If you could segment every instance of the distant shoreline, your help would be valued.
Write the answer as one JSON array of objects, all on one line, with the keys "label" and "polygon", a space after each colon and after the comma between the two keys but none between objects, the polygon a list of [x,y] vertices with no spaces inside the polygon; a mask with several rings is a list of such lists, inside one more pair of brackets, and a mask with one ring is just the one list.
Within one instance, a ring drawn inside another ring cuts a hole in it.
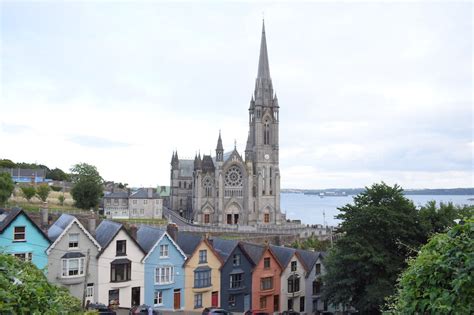
[{"label": "distant shoreline", "polygon": [[[280,193],[299,193],[309,195],[316,195],[324,197],[341,197],[345,196],[356,195],[364,191],[364,188],[350,188],[346,189],[282,189]],[[474,188],[455,188],[453,189],[408,189],[403,191],[404,195],[468,195],[474,195]]]}]

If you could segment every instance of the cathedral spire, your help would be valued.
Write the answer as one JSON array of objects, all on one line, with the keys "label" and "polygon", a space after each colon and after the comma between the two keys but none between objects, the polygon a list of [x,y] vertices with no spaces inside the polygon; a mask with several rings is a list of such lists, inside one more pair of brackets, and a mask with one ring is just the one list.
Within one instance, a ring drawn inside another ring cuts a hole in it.
[{"label": "cathedral spire", "polygon": [[219,135],[218,139],[217,146],[216,150],[222,150],[222,151],[224,150],[223,147],[221,136],[221,132],[219,129]]},{"label": "cathedral spire", "polygon": [[223,162],[223,155],[224,151],[222,143],[221,135],[221,131],[219,129],[219,134],[217,146],[216,151],[216,161],[221,162]]},{"label": "cathedral spire", "polygon": [[266,40],[264,19],[263,21],[262,32],[260,51],[258,70],[258,73],[257,78],[261,78],[270,79],[270,74],[268,56]]}]

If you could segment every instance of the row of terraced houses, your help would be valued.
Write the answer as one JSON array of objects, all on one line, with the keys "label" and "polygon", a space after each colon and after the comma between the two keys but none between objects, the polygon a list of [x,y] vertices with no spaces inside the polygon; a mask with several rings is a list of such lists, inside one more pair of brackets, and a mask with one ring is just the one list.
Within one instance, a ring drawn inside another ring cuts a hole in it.
[{"label": "row of terraced houses", "polygon": [[321,299],[321,276],[324,272],[324,253],[270,245],[262,245],[218,238],[203,237],[180,231],[173,223],[162,229],[143,225],[128,230],[120,223],[104,219],[96,228],[89,223],[87,228],[74,216],[63,214],[51,225],[40,229],[22,209],[0,210],[0,250],[24,260],[30,261],[45,272],[50,282],[68,288],[71,294],[84,301],[112,304],[127,308],[133,305],[146,304],[158,309],[171,310],[202,311],[204,307],[220,307],[237,313],[252,309],[271,313],[293,310],[306,314],[311,314],[325,311],[328,307]]}]

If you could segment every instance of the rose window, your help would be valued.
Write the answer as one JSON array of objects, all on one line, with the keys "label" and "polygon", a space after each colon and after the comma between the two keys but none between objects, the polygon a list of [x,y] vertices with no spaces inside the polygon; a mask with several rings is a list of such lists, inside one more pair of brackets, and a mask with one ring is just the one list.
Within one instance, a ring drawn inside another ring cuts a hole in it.
[{"label": "rose window", "polygon": [[228,169],[225,175],[225,185],[229,187],[240,187],[243,185],[242,176],[242,172],[240,168],[236,166],[232,166],[232,167]]}]

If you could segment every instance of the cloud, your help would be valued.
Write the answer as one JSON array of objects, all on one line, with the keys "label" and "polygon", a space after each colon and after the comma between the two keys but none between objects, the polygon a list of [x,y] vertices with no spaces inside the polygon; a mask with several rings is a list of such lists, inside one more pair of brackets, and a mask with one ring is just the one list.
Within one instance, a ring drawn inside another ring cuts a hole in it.
[{"label": "cloud", "polygon": [[69,137],[69,141],[70,141],[81,146],[88,147],[105,149],[121,147],[127,147],[131,145],[131,144],[118,141],[111,140],[104,138],[93,136],[75,135],[77,136],[73,136]]},{"label": "cloud", "polygon": [[8,134],[17,134],[32,130],[31,129],[31,127],[26,125],[17,124],[13,124],[1,123],[0,126],[0,130]]}]

